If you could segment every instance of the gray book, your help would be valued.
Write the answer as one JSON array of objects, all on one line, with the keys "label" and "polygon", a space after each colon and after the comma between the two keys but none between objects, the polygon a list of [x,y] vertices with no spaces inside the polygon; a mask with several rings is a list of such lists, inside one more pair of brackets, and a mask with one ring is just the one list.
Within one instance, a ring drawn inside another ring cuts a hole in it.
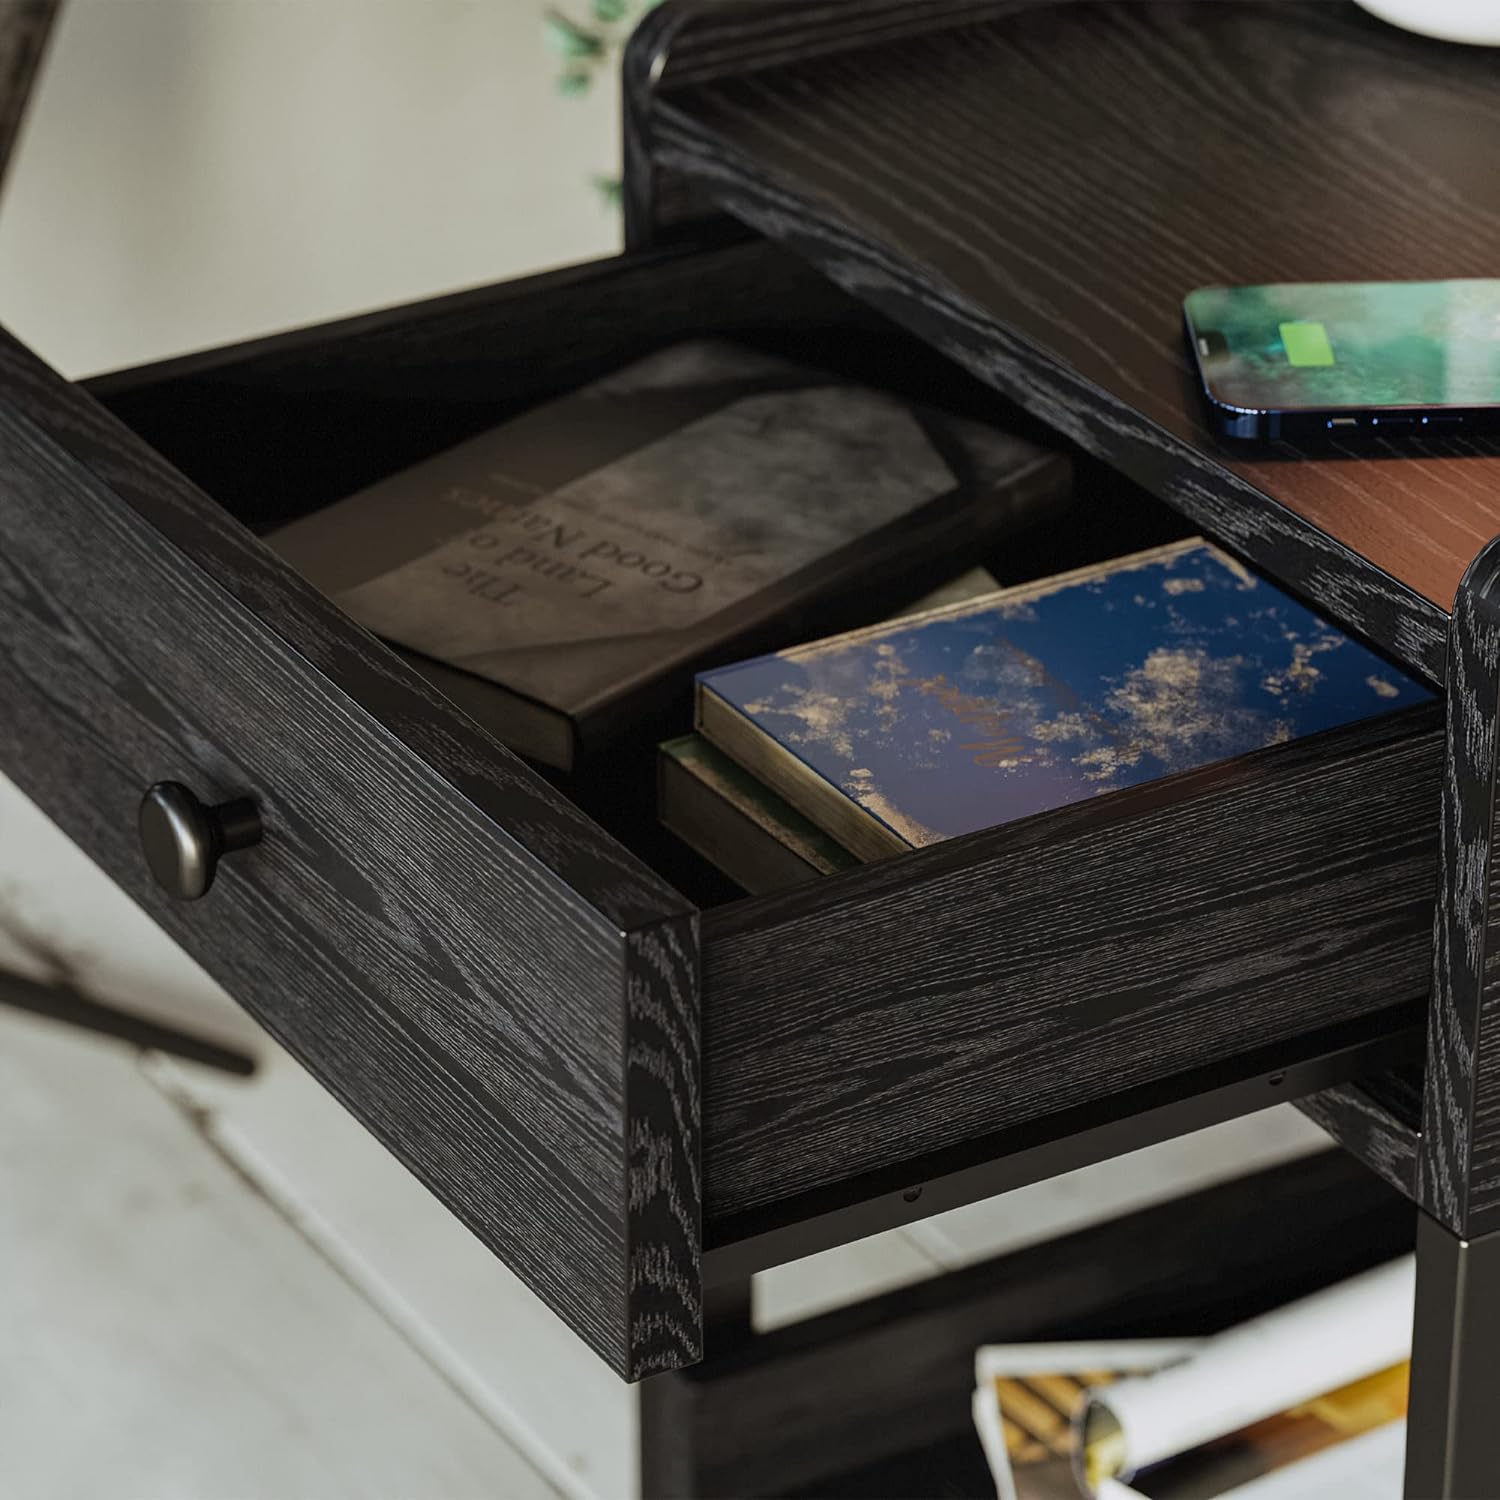
[{"label": "gray book", "polygon": [[671,347],[303,518],[267,538],[273,547],[357,621],[405,651],[437,685],[514,750],[565,769],[683,690],[695,665],[805,629],[820,608],[842,595],[896,586],[917,557],[928,563],[984,544],[1061,502],[1068,485],[1067,461],[1016,437],[734,345],[696,341]]},{"label": "gray book", "polygon": [[706,860],[751,894],[765,894],[855,866],[862,862],[700,735],[690,734],[660,744],[658,762],[658,809],[663,824]]}]

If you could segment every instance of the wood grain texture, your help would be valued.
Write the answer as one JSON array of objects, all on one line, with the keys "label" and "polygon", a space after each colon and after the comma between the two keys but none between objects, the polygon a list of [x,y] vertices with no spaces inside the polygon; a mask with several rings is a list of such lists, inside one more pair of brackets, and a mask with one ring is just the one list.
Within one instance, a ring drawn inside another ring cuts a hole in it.
[{"label": "wood grain texture", "polygon": [[1406,1197],[1416,1199],[1422,1098],[1420,1069],[1400,1071],[1327,1089],[1294,1102],[1300,1111],[1326,1131],[1342,1147]]},{"label": "wood grain texture", "polygon": [[737,77],[826,55],[897,42],[1057,0],[669,0],[649,13],[631,40],[631,47],[645,56],[634,64],[639,72],[656,75],[666,86],[681,87]]},{"label": "wood grain texture", "polygon": [[[698,1358],[697,1049],[694,913],[681,898],[288,571],[246,532],[91,402],[9,341],[0,350],[0,466],[7,500],[0,514],[0,679],[8,709],[0,739],[6,772],[619,1372],[632,1377]],[[136,841],[134,810],[144,786],[164,777],[185,781],[209,801],[250,793],[260,801],[267,832],[261,847],[230,857],[210,897],[195,905],[172,904],[150,884]]]},{"label": "wood grain texture", "polygon": [[703,1314],[701,1275],[701,1090],[698,932],[696,918],[659,923],[625,935],[625,1002],[623,1026],[616,1017],[615,1028],[623,1033],[624,1097],[619,1106],[626,1147],[624,1214],[628,1358],[623,1372],[633,1379],[692,1363],[703,1355]]},{"label": "wood grain texture", "polygon": [[710,1222],[1138,1086],[1422,996],[1429,976],[1440,739],[1432,711],[1420,710],[1308,739],[942,844],[776,895],[717,909],[703,916],[706,1213]]},{"label": "wood grain texture", "polygon": [[683,181],[661,170],[652,153],[652,116],[657,88],[665,71],[667,53],[675,33],[690,19],[689,13],[667,2],[649,10],[630,36],[621,64],[621,129],[622,215],[625,247],[631,253],[670,243],[683,227],[703,212],[702,202]]},{"label": "wood grain texture", "polygon": [[630,38],[622,64],[625,244],[637,249],[681,233],[705,212],[705,202],[681,179],[659,171],[649,152],[650,114],[658,88],[708,82],[835,52],[887,43],[1050,0],[803,0],[669,0],[648,12]]},{"label": "wood grain texture", "polygon": [[1014,1190],[1254,1114],[1279,1101],[1293,1101],[1386,1074],[1420,1056],[1425,1043],[1426,1005],[1423,997],[1295,1037],[1286,1037],[1106,1094],[1082,1105],[1062,1107],[1017,1125],[923,1155],[918,1137],[910,1150],[873,1171],[734,1215],[709,1217],[705,1224],[704,1277],[709,1284],[771,1267],[955,1209],[1006,1196]]},{"label": "wood grain texture", "polygon": [[0,183],[4,177],[60,6],[60,0],[0,0]]},{"label": "wood grain texture", "polygon": [[1301,450],[1234,445],[1211,436],[1180,333],[1180,298],[1195,285],[1295,280],[1490,276],[1500,224],[1500,176],[1492,167],[1500,124],[1500,72],[1486,52],[1421,41],[1334,3],[1073,3],[1028,9],[990,21],[658,92],[645,126],[649,156],[761,232],[787,245],[1093,453],[1107,460],[1331,616],[1437,682],[1444,671],[1446,611],[1466,562],[1500,526],[1500,448],[1493,439]]},{"label": "wood grain texture", "polygon": [[1461,1236],[1480,1235],[1500,1225],[1500,902],[1497,898],[1497,837],[1496,782],[1500,769],[1500,545],[1499,538],[1481,551],[1462,580],[1454,605],[1450,637],[1441,828],[1441,855],[1419,1176],[1421,1202],[1433,1217]]},{"label": "wood grain texture", "polygon": [[[1397,1195],[1340,1152],[1328,1151],[1210,1188],[755,1338],[727,1355],[650,1384],[643,1414],[643,1448],[650,1457],[659,1446],[676,1460],[676,1486],[645,1493],[710,1497],[778,1495],[961,1431],[973,1441],[969,1412],[975,1346],[982,1343],[1197,1335],[1212,1332],[1399,1255],[1411,1247],[1414,1215]],[[822,1490],[847,1496],[893,1493],[866,1486]]]}]

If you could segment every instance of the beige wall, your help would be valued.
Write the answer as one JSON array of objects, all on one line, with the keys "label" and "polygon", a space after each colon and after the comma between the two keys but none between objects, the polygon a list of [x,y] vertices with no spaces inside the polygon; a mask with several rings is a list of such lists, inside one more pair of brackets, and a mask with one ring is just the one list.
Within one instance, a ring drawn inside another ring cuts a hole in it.
[{"label": "beige wall", "polygon": [[617,223],[589,182],[615,168],[617,98],[611,69],[585,99],[560,99],[542,29],[543,0],[64,0],[62,16],[0,211],[0,320],[72,376],[607,253],[617,243]]}]

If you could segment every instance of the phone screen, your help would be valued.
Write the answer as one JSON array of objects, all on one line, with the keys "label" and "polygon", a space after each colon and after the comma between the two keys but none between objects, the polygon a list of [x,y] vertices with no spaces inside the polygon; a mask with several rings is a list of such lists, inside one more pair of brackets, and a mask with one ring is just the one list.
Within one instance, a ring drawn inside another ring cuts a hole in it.
[{"label": "phone screen", "polygon": [[1482,407],[1500,404],[1500,280],[1457,280],[1441,282],[1315,283],[1203,288],[1190,294],[1185,303],[1191,339],[1209,396],[1222,405],[1258,412],[1418,407]]}]

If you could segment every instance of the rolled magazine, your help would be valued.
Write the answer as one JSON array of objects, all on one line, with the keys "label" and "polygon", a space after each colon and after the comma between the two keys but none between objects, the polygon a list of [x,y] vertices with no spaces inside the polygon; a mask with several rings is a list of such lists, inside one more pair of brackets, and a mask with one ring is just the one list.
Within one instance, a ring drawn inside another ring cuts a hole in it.
[{"label": "rolled magazine", "polygon": [[1092,1393],[1079,1418],[1085,1479],[1095,1489],[1103,1478],[1128,1479],[1150,1466],[1404,1363],[1409,1358],[1415,1266],[1413,1257],[1404,1257],[1234,1328],[1208,1341],[1181,1363],[1147,1376],[1128,1378]]},{"label": "rolled magazine", "polygon": [[[1221,1500],[1402,1500],[1406,1424],[1403,1419],[1385,1424],[1220,1493]],[[1119,1481],[1107,1481],[1097,1490],[1099,1500],[1137,1500],[1142,1492]]]},{"label": "rolled magazine", "polygon": [[1362,1500],[1400,1500],[1415,1263],[1408,1256],[1207,1339],[992,1346],[977,1351],[974,1417],[1002,1500],[1298,1500],[1359,1494]]},{"label": "rolled magazine", "polygon": [[1195,1338],[1160,1340],[1130,1340],[982,1347],[977,1351],[973,1417],[1001,1500],[1078,1500],[1075,1418],[1092,1390],[1125,1376],[1155,1370],[1184,1360],[1204,1342]]}]

